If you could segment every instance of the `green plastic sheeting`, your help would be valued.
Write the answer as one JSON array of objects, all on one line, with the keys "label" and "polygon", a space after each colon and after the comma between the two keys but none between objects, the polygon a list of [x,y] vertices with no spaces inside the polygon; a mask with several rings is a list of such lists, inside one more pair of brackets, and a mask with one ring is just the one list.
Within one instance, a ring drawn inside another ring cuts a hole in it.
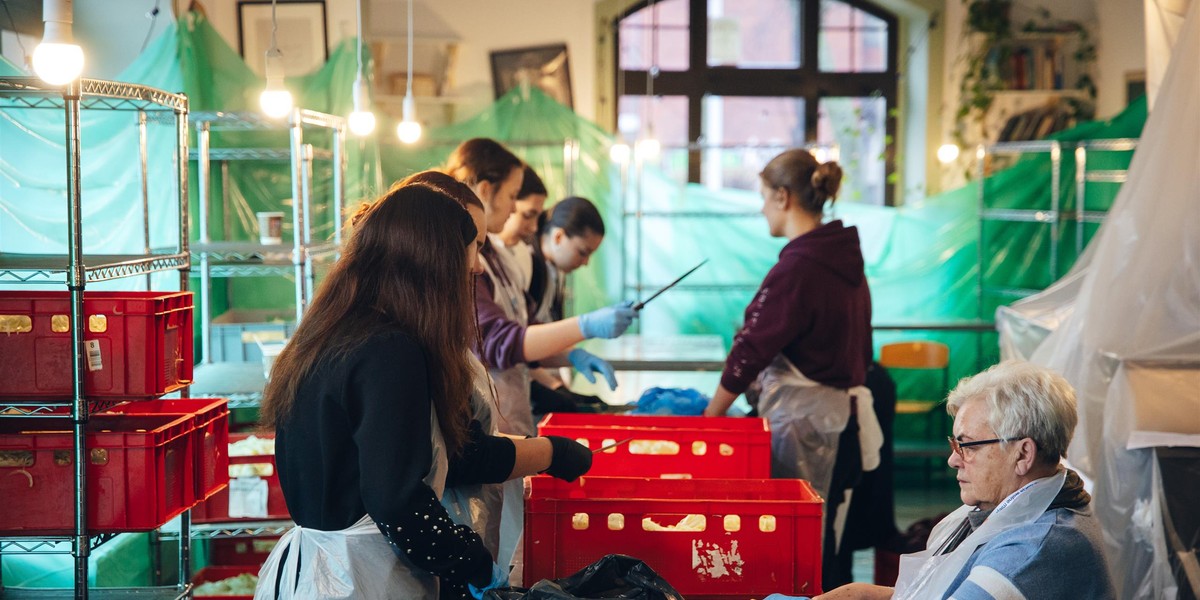
[{"label": "green plastic sheeting", "polygon": [[[717,333],[729,341],[742,319],[742,311],[784,242],[768,237],[757,193],[675,184],[650,167],[616,165],[609,159],[610,135],[535,89],[515,89],[478,115],[462,123],[427,130],[421,144],[407,148],[388,141],[349,144],[348,204],[379,192],[378,188],[417,170],[439,166],[458,143],[474,136],[501,140],[534,167],[547,183],[553,200],[572,193],[593,199],[604,214],[609,235],[590,265],[571,277],[575,313],[619,300],[641,298],[706,257],[711,262],[679,287],[647,306],[637,324],[643,333]],[[859,227],[873,293],[876,323],[887,324],[990,318],[996,305],[1017,299],[1008,295],[978,295],[978,188],[976,183],[899,208],[837,203],[833,215]],[[192,12],[161,36],[125,73],[121,79],[188,93],[194,110],[253,110],[262,83],[201,17]],[[0,147],[21,144],[21,157],[4,152],[0,175],[0,249],[41,247],[62,252],[51,211],[40,206],[62,202],[62,150],[54,119],[32,125],[6,118],[0,125]],[[1073,224],[1063,225],[1057,272],[1049,272],[1050,231],[1043,223],[987,222],[983,228],[984,281],[988,287],[1042,289],[1066,271],[1075,259]],[[114,246],[140,240],[128,198],[137,182],[127,141],[119,150],[87,145],[83,162],[90,243]],[[291,194],[286,164],[230,163],[228,182],[214,181],[212,189],[230,188],[229,215],[214,197],[212,223],[228,223],[227,238],[249,239],[255,211],[277,209]],[[1028,154],[986,180],[989,208],[1049,208],[1051,164],[1046,154]],[[353,42],[345,42],[317,73],[288,82],[301,106],[337,114],[348,114],[356,64]],[[902,338],[941,339],[951,344],[953,377],[963,376],[995,360],[994,335],[878,331],[876,345]],[[287,308],[292,300],[291,283],[239,278],[214,297],[219,312],[224,297],[240,308]],[[1109,121],[1086,123],[1053,136],[1062,141],[1139,136],[1147,112],[1143,100]],[[128,123],[99,115],[85,125],[85,144],[112,144],[134,132]],[[1073,157],[1068,150],[1061,159],[1062,210],[1074,209]],[[1115,185],[1088,184],[1089,210],[1105,210],[1116,192]],[[1091,155],[1089,169],[1122,169],[1130,158],[1125,155]],[[265,140],[249,134],[214,134],[214,145],[261,145]],[[328,199],[329,166],[318,164],[314,199]],[[327,205],[315,205],[320,236],[331,236],[334,225]],[[373,139],[391,139],[383,126]],[[32,188],[38,201],[24,200]],[[194,208],[196,175],[191,177]]]}]

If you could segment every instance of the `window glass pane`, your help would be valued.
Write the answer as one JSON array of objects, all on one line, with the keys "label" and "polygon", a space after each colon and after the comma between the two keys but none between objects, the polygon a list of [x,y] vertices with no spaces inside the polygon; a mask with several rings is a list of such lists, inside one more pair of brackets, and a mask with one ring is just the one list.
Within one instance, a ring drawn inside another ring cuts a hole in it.
[{"label": "window glass pane", "polygon": [[886,134],[885,125],[887,107],[885,99],[880,97],[821,98],[818,107],[818,143],[824,145],[835,145],[837,149],[836,159],[843,168],[844,176],[839,197],[841,201],[860,202],[880,205],[884,203],[886,182],[885,169]]},{"label": "window glass pane", "polygon": [[758,174],[768,160],[786,148],[804,146],[805,124],[805,102],[803,98],[785,97],[748,97],[706,96],[703,105],[703,142],[701,154],[701,182],[709,187],[720,188],[758,189]]},{"label": "window glass pane", "polygon": [[618,33],[620,45],[619,49],[620,67],[626,70],[647,70],[654,66],[667,71],[683,71],[689,68],[688,34],[689,20],[687,0],[662,0],[627,16],[621,20]]},{"label": "window glass pane", "polygon": [[729,66],[743,68],[798,68],[801,62],[801,34],[799,28],[799,0],[708,0],[708,64],[712,66]]},{"label": "window glass pane", "polygon": [[639,141],[651,134],[658,141],[661,149],[656,157],[640,155],[645,164],[660,167],[672,180],[683,183],[687,181],[688,171],[688,99],[684,96],[621,96],[618,105],[618,125],[620,137],[636,149]]},{"label": "window glass pane", "polygon": [[827,72],[886,72],[888,59],[888,29],[885,21],[871,14],[836,0],[821,0],[821,19],[818,41],[819,70]]}]

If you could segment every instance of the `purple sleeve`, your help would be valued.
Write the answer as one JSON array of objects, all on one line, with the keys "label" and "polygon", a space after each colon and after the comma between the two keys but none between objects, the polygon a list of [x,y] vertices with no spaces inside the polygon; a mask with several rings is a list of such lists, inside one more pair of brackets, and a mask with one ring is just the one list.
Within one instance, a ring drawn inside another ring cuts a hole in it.
[{"label": "purple sleeve", "polygon": [[520,324],[509,319],[494,298],[493,283],[486,274],[476,275],[475,290],[475,303],[481,339],[481,345],[476,352],[482,363],[491,368],[507,369],[526,362],[524,357],[523,346],[526,328]]},{"label": "purple sleeve", "polygon": [[787,345],[804,330],[808,315],[800,299],[799,283],[795,274],[785,272],[789,267],[781,262],[769,272],[744,314],[744,325],[734,338],[721,378],[721,385],[735,395],[743,393],[757,377]]}]

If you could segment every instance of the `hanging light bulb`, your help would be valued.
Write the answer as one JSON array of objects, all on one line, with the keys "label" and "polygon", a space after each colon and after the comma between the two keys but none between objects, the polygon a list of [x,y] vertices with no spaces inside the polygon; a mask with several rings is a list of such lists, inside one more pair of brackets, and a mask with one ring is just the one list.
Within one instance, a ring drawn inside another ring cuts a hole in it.
[{"label": "hanging light bulb", "polygon": [[357,1],[357,62],[358,68],[357,75],[352,92],[353,96],[353,110],[348,118],[348,125],[351,132],[359,137],[368,135],[374,131],[376,123],[375,115],[371,112],[369,102],[369,91],[367,83],[364,77],[363,54],[362,0]]},{"label": "hanging light bulb", "polygon": [[397,135],[401,142],[408,144],[412,144],[420,139],[422,132],[422,126],[415,118],[414,102],[411,95],[406,95],[403,101],[402,108],[402,120],[397,127]]},{"label": "hanging light bulb", "polygon": [[939,161],[943,164],[949,164],[954,162],[958,157],[960,153],[959,147],[955,144],[946,143],[938,148],[936,154]]},{"label": "hanging light bulb", "polygon": [[81,48],[74,42],[72,29],[73,17],[73,0],[44,0],[43,6],[44,33],[42,42],[36,48],[32,56],[33,70],[44,82],[54,85],[63,85],[80,77],[84,63],[84,56]]},{"label": "hanging light bulb", "polygon": [[367,136],[374,131],[376,124],[376,119],[368,104],[368,90],[367,85],[360,75],[355,82],[353,90],[353,101],[354,109],[348,117],[348,125],[351,132],[358,136]]},{"label": "hanging light bulb", "polygon": [[293,107],[293,99],[291,94],[284,85],[284,77],[283,52],[278,48],[276,36],[277,32],[276,1],[272,0],[272,18],[271,45],[265,53],[265,66],[266,86],[260,97],[260,105],[264,113],[270,118],[280,118],[289,114]]},{"label": "hanging light bulb", "polygon": [[415,115],[415,104],[412,93],[413,55],[413,0],[409,0],[407,8],[407,55],[406,92],[402,106],[402,120],[397,127],[397,135],[401,142],[407,144],[412,144],[419,140],[422,132],[422,128]]},{"label": "hanging light bulb", "polygon": [[623,142],[614,143],[610,148],[610,159],[614,162],[620,164],[624,164],[628,162],[631,156],[631,147]]}]

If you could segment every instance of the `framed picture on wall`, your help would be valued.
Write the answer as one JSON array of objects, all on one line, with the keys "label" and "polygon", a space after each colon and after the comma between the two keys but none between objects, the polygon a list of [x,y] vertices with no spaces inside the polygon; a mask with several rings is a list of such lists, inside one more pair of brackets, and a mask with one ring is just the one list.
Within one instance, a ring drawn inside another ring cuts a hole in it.
[{"label": "framed picture on wall", "polygon": [[[308,74],[320,68],[329,59],[326,32],[326,7],[323,1],[294,1],[280,0],[275,6],[277,25],[276,42],[283,55],[284,73],[288,77]],[[239,50],[243,58],[251,69],[260,76],[264,75],[265,63],[265,52],[270,48],[272,32],[272,0],[238,0],[238,28]]]},{"label": "framed picture on wall", "polygon": [[535,86],[557,101],[568,107],[573,108],[567,47],[564,43],[551,45],[496,51],[490,53],[491,64],[495,96],[499,98],[512,89],[524,83]]}]

